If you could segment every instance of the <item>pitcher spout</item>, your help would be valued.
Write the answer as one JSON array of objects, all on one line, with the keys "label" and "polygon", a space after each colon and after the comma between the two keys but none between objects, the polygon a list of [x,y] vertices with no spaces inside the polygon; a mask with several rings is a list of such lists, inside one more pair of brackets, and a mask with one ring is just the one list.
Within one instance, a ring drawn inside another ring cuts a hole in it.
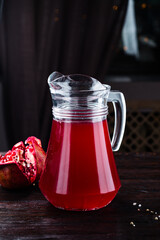
[{"label": "pitcher spout", "polygon": [[48,82],[50,89],[54,89],[52,88],[57,89],[55,82],[53,85],[53,81],[54,81],[59,78],[66,77],[64,75],[59,72],[55,71],[51,74],[50,75],[48,78]]}]

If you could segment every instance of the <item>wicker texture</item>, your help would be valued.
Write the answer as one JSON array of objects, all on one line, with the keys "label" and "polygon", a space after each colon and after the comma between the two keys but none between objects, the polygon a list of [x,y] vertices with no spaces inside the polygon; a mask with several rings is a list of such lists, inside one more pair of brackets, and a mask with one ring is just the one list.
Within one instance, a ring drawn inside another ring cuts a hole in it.
[{"label": "wicker texture", "polygon": [[[122,144],[120,150],[122,152],[160,152],[160,101],[149,102],[145,101],[143,102],[131,102],[127,103],[127,117],[125,133]],[[113,109],[110,105],[109,107],[110,111],[109,116],[109,126],[111,134],[112,136],[113,128],[114,116]]]}]

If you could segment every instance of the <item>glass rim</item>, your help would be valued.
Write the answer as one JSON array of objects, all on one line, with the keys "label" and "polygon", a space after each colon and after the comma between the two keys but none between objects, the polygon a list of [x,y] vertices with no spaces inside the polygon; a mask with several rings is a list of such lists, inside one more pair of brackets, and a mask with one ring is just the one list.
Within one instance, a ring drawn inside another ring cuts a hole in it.
[{"label": "glass rim", "polygon": [[[91,90],[93,89],[82,90],[84,89],[76,90],[65,91],[63,92],[67,94],[68,93],[88,93],[86,92],[91,93],[91,92],[95,93],[100,92],[104,92],[108,91],[109,92],[111,88],[111,86],[107,84],[103,84],[102,82],[102,85],[106,88],[104,89]],[[57,88],[57,89],[52,86],[50,85],[52,85],[52,81],[55,81],[55,78],[54,80],[50,78],[52,78],[52,73],[51,73],[48,78],[48,82],[51,93],[56,94],[56,90],[57,92],[57,93],[61,91],[63,91],[63,90]],[[89,77],[89,75],[81,74],[71,74],[67,75],[63,75],[67,77],[74,76],[82,76]],[[56,80],[62,77],[60,76],[61,77],[57,77]],[[91,77],[92,78],[96,80],[98,79]]]}]

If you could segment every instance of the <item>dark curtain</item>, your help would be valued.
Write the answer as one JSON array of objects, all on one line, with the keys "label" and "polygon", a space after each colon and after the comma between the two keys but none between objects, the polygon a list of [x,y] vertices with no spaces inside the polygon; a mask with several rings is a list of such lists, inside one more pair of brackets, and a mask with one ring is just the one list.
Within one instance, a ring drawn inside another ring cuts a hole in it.
[{"label": "dark curtain", "polygon": [[20,140],[25,140],[29,135],[34,135],[41,139],[44,147],[46,149],[49,137],[52,117],[51,112],[52,105],[47,82],[48,75],[55,70],[65,74],[80,73],[90,75],[97,78],[102,81],[107,71],[110,62],[118,43],[127,5],[127,0],[24,0],[4,0],[3,13],[0,24],[0,70],[2,78],[3,90],[3,99],[6,129],[8,138],[9,148],[15,143]]}]

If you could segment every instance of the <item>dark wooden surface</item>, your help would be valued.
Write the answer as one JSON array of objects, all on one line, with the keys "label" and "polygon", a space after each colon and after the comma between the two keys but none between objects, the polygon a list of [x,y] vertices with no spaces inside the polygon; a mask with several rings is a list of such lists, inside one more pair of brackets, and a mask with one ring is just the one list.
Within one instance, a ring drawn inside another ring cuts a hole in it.
[{"label": "dark wooden surface", "polygon": [[[106,207],[99,210],[88,212],[76,212],[66,211],[54,208],[43,196],[40,192],[37,186],[36,186],[24,191],[8,191],[0,187],[0,239],[24,240],[37,239],[50,239],[77,240],[84,239],[100,240],[107,239],[111,240],[150,239],[160,239],[160,155],[149,153],[151,154],[115,154],[115,157],[122,186],[116,198]],[[133,203],[141,204],[142,207],[134,206]],[[130,224],[132,222],[136,225]]]}]

